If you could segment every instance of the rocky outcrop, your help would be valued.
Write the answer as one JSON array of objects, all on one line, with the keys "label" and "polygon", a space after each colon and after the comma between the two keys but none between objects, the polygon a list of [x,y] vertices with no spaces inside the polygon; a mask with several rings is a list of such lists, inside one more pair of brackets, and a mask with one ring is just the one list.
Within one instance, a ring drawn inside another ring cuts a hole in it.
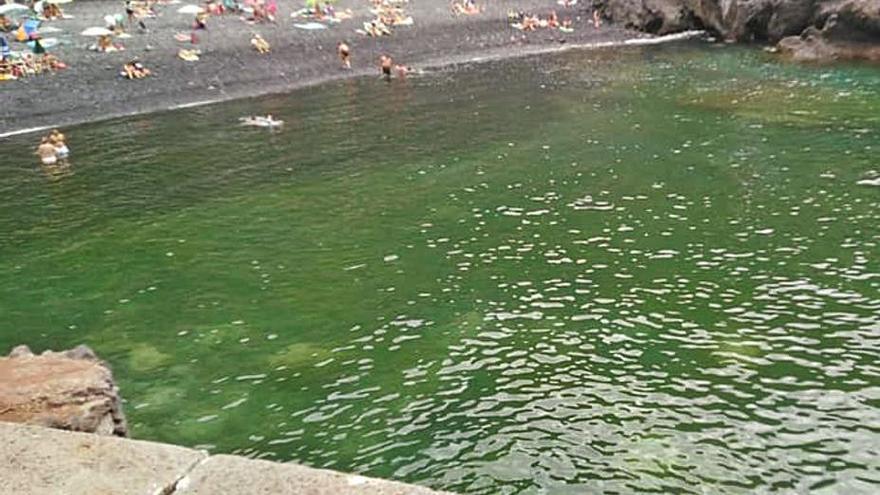
[{"label": "rocky outcrop", "polygon": [[41,355],[35,355],[25,346],[18,346],[6,357],[0,358],[0,421],[31,424],[74,431],[90,432],[107,435],[127,436],[127,427],[118,390],[108,366],[97,358],[93,351],[85,346],[62,352],[45,352]]},{"label": "rocky outcrop", "polygon": [[730,41],[780,43],[780,51],[798,60],[823,60],[845,58],[878,59],[877,46],[880,42],[880,0],[594,0],[594,5],[608,18],[629,27],[657,34],[663,34],[692,29],[706,29]]},{"label": "rocky outcrop", "polygon": [[787,37],[779,41],[778,48],[780,53],[798,61],[818,61],[852,59],[880,62],[880,0],[837,0],[826,2],[818,2],[813,24],[805,29],[800,35]]}]

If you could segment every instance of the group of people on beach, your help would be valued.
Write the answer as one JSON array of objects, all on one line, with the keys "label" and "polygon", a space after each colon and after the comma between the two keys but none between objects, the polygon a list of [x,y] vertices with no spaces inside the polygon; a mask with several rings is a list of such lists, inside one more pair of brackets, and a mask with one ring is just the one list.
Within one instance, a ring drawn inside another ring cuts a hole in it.
[{"label": "group of people on beach", "polygon": [[67,65],[56,56],[47,52],[42,39],[35,29],[36,22],[29,20],[31,22],[14,22],[4,15],[0,15],[0,31],[10,33],[12,40],[21,43],[26,43],[30,52],[13,53],[9,41],[4,35],[0,34],[0,81],[11,81],[23,78],[66,69]]},{"label": "group of people on beach", "polygon": [[70,151],[66,143],[66,136],[57,129],[53,129],[48,135],[42,137],[41,142],[34,153],[39,157],[42,164],[49,166],[65,161],[69,155]]},{"label": "group of people on beach", "polygon": [[119,74],[123,78],[131,80],[136,79],[142,79],[151,75],[151,71],[147,68],[137,59],[134,59],[124,64]]},{"label": "group of people on beach", "polygon": [[404,9],[404,5],[408,0],[371,0],[373,8],[370,10],[376,17],[372,20],[364,23],[362,33],[366,35],[375,37],[388,36],[392,34],[391,28],[397,26],[405,26],[414,24],[412,16],[407,15]]},{"label": "group of people on beach", "polygon": [[[573,23],[570,18],[560,19],[556,11],[551,11],[549,15],[545,18],[533,13],[529,13],[522,11],[511,11],[507,13],[508,21],[513,28],[527,32],[535,31],[542,28],[558,29],[564,32],[569,32],[573,31]],[[601,18],[598,10],[594,10],[592,16],[593,26],[597,29],[601,27]]]},{"label": "group of people on beach", "polygon": [[27,53],[15,59],[8,57],[0,57],[0,81],[15,80],[22,78],[66,69],[67,65],[59,59],[54,54],[44,53],[40,55]]}]

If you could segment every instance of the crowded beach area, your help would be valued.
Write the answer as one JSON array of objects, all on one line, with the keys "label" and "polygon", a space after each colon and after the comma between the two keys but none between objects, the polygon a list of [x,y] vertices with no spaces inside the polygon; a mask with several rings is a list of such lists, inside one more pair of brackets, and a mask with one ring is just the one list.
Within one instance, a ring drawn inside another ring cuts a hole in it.
[{"label": "crowded beach area", "polygon": [[452,2],[416,0],[243,0],[212,0],[200,3],[177,0],[120,1],[48,0],[21,3],[8,1],[0,7],[0,95],[0,135],[63,125],[276,92],[345,77],[373,75],[395,79],[443,65],[557,49],[564,47],[636,37],[637,33],[607,25],[585,0],[457,0]]}]

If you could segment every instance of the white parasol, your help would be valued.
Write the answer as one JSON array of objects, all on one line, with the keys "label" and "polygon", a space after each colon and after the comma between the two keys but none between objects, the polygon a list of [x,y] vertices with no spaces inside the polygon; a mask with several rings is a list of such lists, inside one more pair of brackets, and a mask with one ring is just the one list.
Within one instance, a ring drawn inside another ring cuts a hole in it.
[{"label": "white parasol", "polygon": [[103,36],[109,36],[114,33],[108,29],[101,27],[90,27],[80,33],[81,35],[86,36],[92,37]]},{"label": "white parasol", "polygon": [[22,12],[31,11],[30,7],[20,4],[12,3],[10,4],[0,5],[0,14],[5,15],[12,14],[10,13],[20,11]]},{"label": "white parasol", "polygon": [[178,13],[183,14],[187,14],[192,15],[199,14],[204,12],[203,8],[199,6],[190,4],[184,6],[177,10]]}]

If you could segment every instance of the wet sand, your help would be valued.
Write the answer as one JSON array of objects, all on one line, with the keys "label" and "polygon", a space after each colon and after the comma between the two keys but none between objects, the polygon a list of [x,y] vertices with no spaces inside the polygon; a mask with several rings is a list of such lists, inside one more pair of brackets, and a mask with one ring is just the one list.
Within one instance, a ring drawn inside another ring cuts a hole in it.
[{"label": "wet sand", "polygon": [[[131,28],[132,38],[121,40],[127,50],[113,53],[95,53],[85,48],[95,40],[78,35],[86,27],[103,25],[103,15],[123,13],[123,2],[83,1],[66,5],[65,12],[74,18],[43,23],[64,31],[43,35],[69,42],[49,50],[70,66],[68,70],[0,83],[0,135],[48,126],[59,126],[284,91],[339,78],[378,74],[377,58],[385,52],[397,61],[421,69],[484,58],[514,56],[566,47],[632,39],[646,35],[613,26],[593,27],[588,3],[565,9],[552,0],[486,0],[480,3],[485,9],[481,15],[453,16],[446,0],[412,0],[405,9],[414,19],[414,26],[395,27],[391,36],[372,38],[354,32],[373,17],[368,0],[339,0],[336,10],[352,9],[354,17],[323,30],[307,31],[293,27],[307,20],[291,18],[290,14],[302,7],[302,1],[280,3],[276,23],[249,25],[233,14],[209,18],[208,30],[198,32],[199,45],[175,41],[174,33],[189,33],[193,16],[176,13],[183,4],[158,6],[159,17],[145,20],[150,31],[142,34]],[[505,14],[511,9],[537,13],[545,18],[554,9],[561,19],[572,18],[574,33],[545,29],[526,34],[510,27]],[[116,77],[123,64],[136,57],[155,73],[153,77],[132,81]],[[336,55],[336,43],[345,39],[352,48],[352,70],[342,70]],[[260,33],[272,46],[271,54],[258,56],[249,43],[252,33]],[[187,63],[176,56],[179,48],[199,48],[202,52],[201,60]],[[25,46],[13,43],[13,51]]]}]

